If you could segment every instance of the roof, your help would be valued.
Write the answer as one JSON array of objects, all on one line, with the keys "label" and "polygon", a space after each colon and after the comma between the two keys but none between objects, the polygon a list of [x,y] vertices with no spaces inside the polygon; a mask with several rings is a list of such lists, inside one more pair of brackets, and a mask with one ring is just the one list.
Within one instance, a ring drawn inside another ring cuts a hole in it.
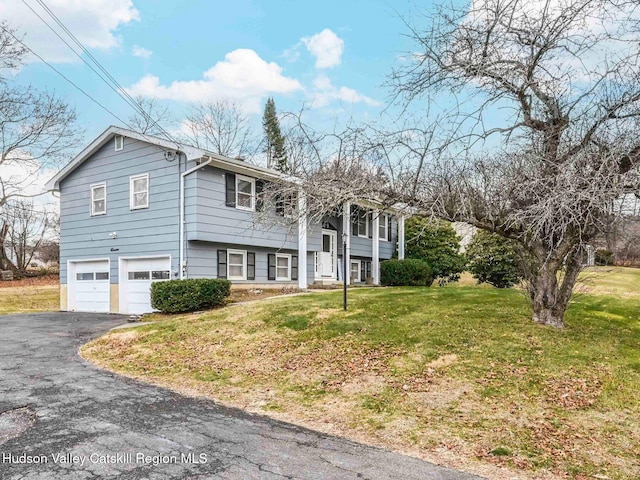
[{"label": "roof", "polygon": [[52,191],[58,191],[60,182],[94,154],[98,150],[115,136],[120,135],[153,144],[170,151],[178,151],[186,155],[187,160],[211,159],[211,164],[238,173],[243,173],[262,178],[278,179],[291,181],[296,179],[275,170],[265,168],[242,161],[210,152],[206,150],[181,143],[171,141],[154,136],[140,133],[127,129],[115,126],[110,126],[92,142],[78,154],[52,178],[45,185],[46,189]]}]

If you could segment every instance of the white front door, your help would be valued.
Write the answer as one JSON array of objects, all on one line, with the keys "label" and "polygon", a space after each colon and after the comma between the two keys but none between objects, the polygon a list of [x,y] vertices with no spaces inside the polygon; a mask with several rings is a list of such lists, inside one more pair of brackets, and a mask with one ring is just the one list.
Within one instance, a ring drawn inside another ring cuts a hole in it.
[{"label": "white front door", "polygon": [[152,312],[150,294],[150,290],[152,282],[167,280],[171,279],[170,270],[170,257],[161,257],[159,258],[148,258],[128,259],[124,260],[124,267],[123,271],[124,277],[120,279],[121,285],[120,313],[139,314]]},{"label": "white front door", "polygon": [[329,278],[336,279],[337,240],[337,232],[330,230],[322,230],[322,250],[320,253],[320,265],[319,272],[322,278]]}]

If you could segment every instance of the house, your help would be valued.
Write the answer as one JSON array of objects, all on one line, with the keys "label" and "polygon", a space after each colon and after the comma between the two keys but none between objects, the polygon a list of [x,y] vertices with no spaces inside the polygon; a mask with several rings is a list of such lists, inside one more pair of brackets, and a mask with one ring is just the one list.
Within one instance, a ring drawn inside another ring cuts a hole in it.
[{"label": "house", "polygon": [[[277,222],[267,225],[256,220],[267,206],[261,200],[260,191],[268,181],[282,180],[281,173],[203,150],[113,126],[107,129],[47,183],[47,188],[60,193],[61,227],[60,252],[61,310],[136,314],[150,311],[150,286],[152,282],[182,278],[228,278],[234,286],[276,287],[289,285],[305,289],[312,284],[342,281],[341,266],[346,259],[350,274],[345,281],[379,283],[379,261],[391,258],[399,244],[399,258],[404,256],[403,217],[392,211],[376,211],[372,205],[343,205],[342,214],[323,218],[321,222],[309,222],[304,214],[299,215],[294,229]],[[300,195],[294,208],[304,206],[304,196]],[[273,208],[269,215],[283,214],[283,208]],[[346,256],[342,246],[343,238],[347,243]]]}]

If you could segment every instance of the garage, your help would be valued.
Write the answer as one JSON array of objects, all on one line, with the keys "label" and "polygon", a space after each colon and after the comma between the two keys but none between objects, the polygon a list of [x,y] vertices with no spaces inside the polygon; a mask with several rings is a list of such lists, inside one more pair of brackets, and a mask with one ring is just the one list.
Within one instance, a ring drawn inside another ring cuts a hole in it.
[{"label": "garage", "polygon": [[171,278],[170,270],[171,266],[171,261],[169,256],[164,257],[119,259],[121,263],[120,288],[120,313],[137,314],[152,312],[150,293],[151,283],[159,281],[165,281]]},{"label": "garage", "polygon": [[110,277],[109,260],[98,260],[82,261],[69,261],[68,266],[68,308],[71,311],[90,312],[109,312],[110,308]]}]

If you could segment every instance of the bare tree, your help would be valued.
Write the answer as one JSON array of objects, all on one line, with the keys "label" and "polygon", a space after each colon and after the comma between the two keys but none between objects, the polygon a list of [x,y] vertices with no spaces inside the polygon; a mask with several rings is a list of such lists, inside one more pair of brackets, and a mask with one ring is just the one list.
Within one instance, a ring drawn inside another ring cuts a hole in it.
[{"label": "bare tree", "polygon": [[198,147],[206,149],[218,154],[231,157],[252,158],[257,150],[257,142],[249,118],[243,111],[241,106],[238,102],[228,99],[220,99],[193,106],[185,122],[188,141]]},{"label": "bare tree", "polygon": [[[11,29],[5,21],[0,21],[0,71],[8,69],[14,69],[21,66],[23,57],[27,54],[27,49],[20,43],[16,41],[15,30]],[[0,81],[3,79],[0,75]]]},{"label": "bare tree", "polygon": [[4,79],[0,84],[0,209],[11,197],[25,197],[30,195],[29,189],[43,170],[58,166],[60,161],[66,159],[70,150],[76,146],[78,132],[75,126],[76,115],[72,108],[52,94],[38,90],[30,86],[25,87],[11,84],[2,74],[3,69],[19,67],[27,50],[13,31],[4,23],[0,23],[0,79]]},{"label": "bare tree", "polygon": [[0,236],[1,247],[0,258],[3,264],[0,268],[22,271],[26,271],[55,224],[55,215],[41,206],[35,206],[33,201],[21,200],[14,200],[5,204],[0,214],[2,218],[4,227]]},{"label": "bare tree", "polygon": [[432,99],[445,92],[458,101],[447,119],[446,141],[415,179],[417,188],[406,198],[422,209],[452,221],[463,221],[520,242],[534,259],[527,277],[534,321],[558,327],[564,326],[564,315],[582,265],[582,248],[611,223],[612,204],[627,191],[638,191],[640,96],[640,6],[637,1],[611,0],[473,0],[470,9],[448,5],[437,10],[426,31],[410,28],[419,49],[408,65],[393,72],[392,81],[397,97],[407,109],[423,98]]},{"label": "bare tree", "polygon": [[140,133],[145,134],[159,136],[164,135],[164,129],[172,127],[176,123],[168,108],[160,104],[158,98],[150,98],[139,96],[133,98],[142,111],[130,116],[127,121],[132,128]]},{"label": "bare tree", "polygon": [[75,127],[76,114],[66,103],[49,93],[39,91],[31,87],[7,87],[0,89],[0,156],[0,207],[12,197],[24,197],[34,194],[29,192],[29,188],[37,181],[39,175],[43,170],[53,168],[68,157],[69,152],[77,145],[77,131]]}]

